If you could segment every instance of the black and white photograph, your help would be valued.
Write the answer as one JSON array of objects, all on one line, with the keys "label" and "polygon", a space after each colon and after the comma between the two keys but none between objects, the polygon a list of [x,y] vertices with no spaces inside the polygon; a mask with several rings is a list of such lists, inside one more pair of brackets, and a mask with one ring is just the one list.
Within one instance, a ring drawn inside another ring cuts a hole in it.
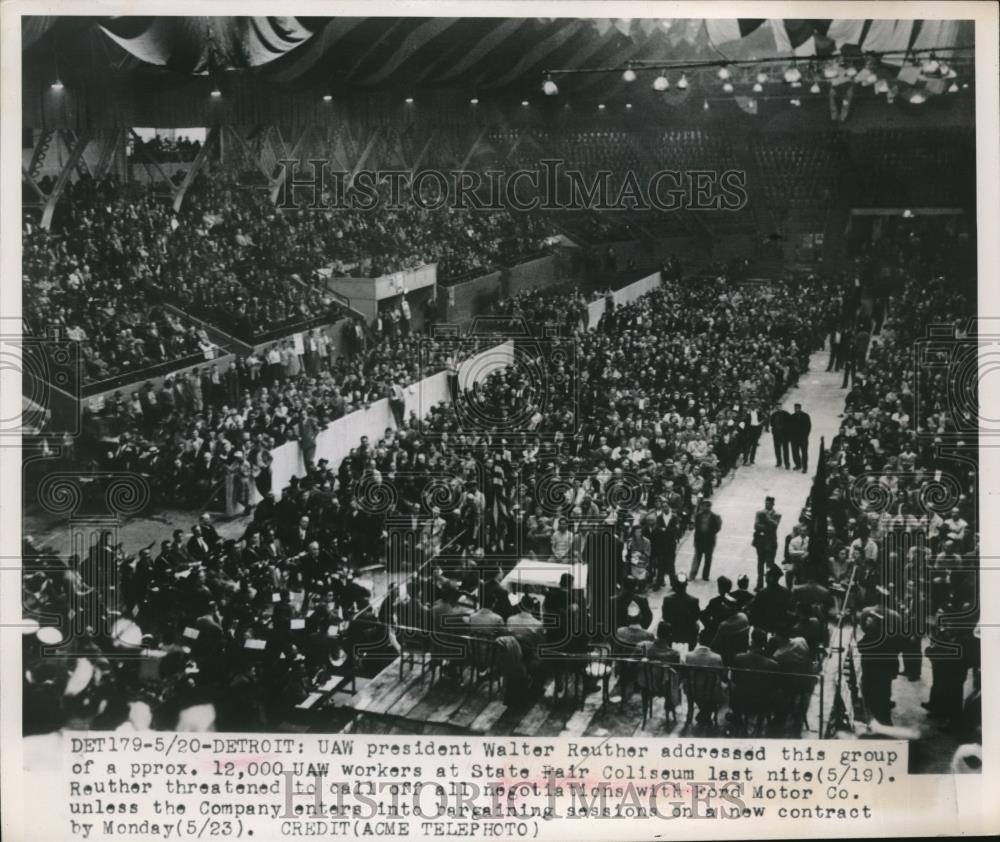
[{"label": "black and white photograph", "polygon": [[880,3],[831,6],[854,17],[806,18],[575,16],[548,2],[549,17],[503,15],[472,3],[446,17],[382,6],[375,15],[257,16],[91,15],[100,5],[12,18],[20,30],[20,231],[4,240],[19,257],[3,280],[21,306],[3,311],[3,344],[17,345],[20,415],[2,422],[3,444],[21,455],[3,493],[21,495],[18,569],[3,585],[19,592],[18,652],[4,651],[6,682],[19,698],[24,769],[45,768],[74,737],[236,733],[261,738],[486,739],[503,757],[527,739],[579,740],[625,758],[625,745],[826,745],[903,745],[903,775],[982,775],[983,640],[982,587],[996,553],[982,552],[981,448],[998,424],[979,408],[995,343],[982,290],[995,266],[982,266],[984,163],[976,66],[982,25],[967,17],[868,18]]}]

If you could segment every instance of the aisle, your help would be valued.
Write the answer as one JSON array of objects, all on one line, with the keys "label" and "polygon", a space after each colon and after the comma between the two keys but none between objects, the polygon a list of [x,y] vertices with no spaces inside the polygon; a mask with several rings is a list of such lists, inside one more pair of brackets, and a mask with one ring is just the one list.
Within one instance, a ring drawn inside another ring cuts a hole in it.
[{"label": "aisle", "polygon": [[[829,353],[821,350],[810,357],[810,369],[800,377],[799,385],[785,394],[784,408],[791,413],[794,403],[801,403],[803,410],[811,416],[812,428],[809,451],[809,474],[776,468],[773,444],[769,432],[762,435],[755,464],[739,467],[733,477],[713,496],[713,510],[722,517],[722,529],[718,537],[709,582],[690,582],[688,592],[698,598],[703,606],[717,593],[715,581],[721,574],[729,577],[735,584],[741,573],[749,575],[751,590],[756,580],[756,553],[751,543],[755,513],[763,507],[765,495],[775,496],[775,508],[783,515],[778,533],[779,563],[782,555],[785,537],[796,523],[810,491],[821,437],[829,444],[839,427],[847,390],[841,388],[842,372],[825,372]],[[688,532],[678,547],[676,567],[678,572],[689,573],[693,552],[692,533]],[[657,606],[669,589],[653,593]]]}]

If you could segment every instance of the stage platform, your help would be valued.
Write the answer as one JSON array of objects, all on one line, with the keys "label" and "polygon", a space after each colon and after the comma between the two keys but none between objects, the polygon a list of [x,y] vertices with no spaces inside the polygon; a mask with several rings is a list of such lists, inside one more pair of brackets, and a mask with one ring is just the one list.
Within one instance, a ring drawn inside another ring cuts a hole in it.
[{"label": "stage platform", "polygon": [[[607,701],[600,687],[577,697],[573,691],[554,699],[555,682],[551,678],[543,688],[527,695],[522,704],[506,705],[502,697],[502,688],[494,684],[492,697],[485,682],[473,687],[460,685],[457,679],[438,674],[432,682],[430,670],[423,672],[418,665],[404,669],[401,679],[399,660],[382,670],[365,688],[340,703],[357,714],[343,731],[362,734],[378,734],[602,737],[731,736],[725,708],[720,709],[717,726],[686,725],[687,703],[683,699],[676,709],[676,722],[667,720],[662,699],[655,701],[652,714],[644,724],[641,695],[636,689],[621,698],[617,679],[611,679]],[[789,730],[785,737],[818,738],[820,695],[818,687],[813,694],[807,718],[810,731],[796,733]]]}]

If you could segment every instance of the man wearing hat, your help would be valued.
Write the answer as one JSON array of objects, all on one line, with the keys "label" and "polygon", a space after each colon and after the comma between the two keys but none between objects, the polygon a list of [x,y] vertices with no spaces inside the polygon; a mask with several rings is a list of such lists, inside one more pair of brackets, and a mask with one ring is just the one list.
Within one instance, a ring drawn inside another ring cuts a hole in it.
[{"label": "man wearing hat", "polygon": [[665,497],[660,500],[657,513],[654,517],[650,537],[652,563],[655,580],[655,588],[662,589],[668,576],[672,583],[676,575],[675,566],[677,542],[680,532],[679,520],[671,509],[668,501]]},{"label": "man wearing hat", "polygon": [[719,515],[711,511],[711,501],[706,499],[700,502],[698,511],[694,517],[694,553],[689,578],[694,580],[704,559],[703,580],[709,581],[711,565],[717,536],[722,526],[722,520]]},{"label": "man wearing hat", "polygon": [[774,509],[775,497],[766,495],[764,508],[757,511],[755,517],[752,544],[757,553],[757,582],[756,589],[760,591],[763,587],[765,571],[774,565],[776,553],[778,547],[777,530],[782,516]]},{"label": "man wearing hat", "polygon": [[718,595],[710,600],[700,614],[700,620],[705,630],[714,636],[722,622],[737,612],[736,602],[731,595],[732,587],[732,580],[725,576],[720,576],[717,580]]}]

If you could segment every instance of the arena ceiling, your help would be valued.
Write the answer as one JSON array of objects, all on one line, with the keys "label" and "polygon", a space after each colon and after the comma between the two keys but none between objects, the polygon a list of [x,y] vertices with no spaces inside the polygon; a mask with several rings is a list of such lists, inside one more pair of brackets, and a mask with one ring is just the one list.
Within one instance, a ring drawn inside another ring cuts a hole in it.
[{"label": "arena ceiling", "polygon": [[[331,83],[359,90],[457,87],[484,91],[537,90],[546,69],[574,70],[620,66],[632,62],[685,62],[757,59],[779,56],[821,56],[834,50],[862,52],[926,47],[941,48],[973,44],[971,25],[956,21],[617,19],[304,17],[36,17],[24,19],[22,33],[25,67],[69,83],[76,74],[116,72],[184,77],[236,71],[255,74],[270,82],[308,88]],[[613,88],[620,80],[606,74],[573,75],[571,89]]]}]

